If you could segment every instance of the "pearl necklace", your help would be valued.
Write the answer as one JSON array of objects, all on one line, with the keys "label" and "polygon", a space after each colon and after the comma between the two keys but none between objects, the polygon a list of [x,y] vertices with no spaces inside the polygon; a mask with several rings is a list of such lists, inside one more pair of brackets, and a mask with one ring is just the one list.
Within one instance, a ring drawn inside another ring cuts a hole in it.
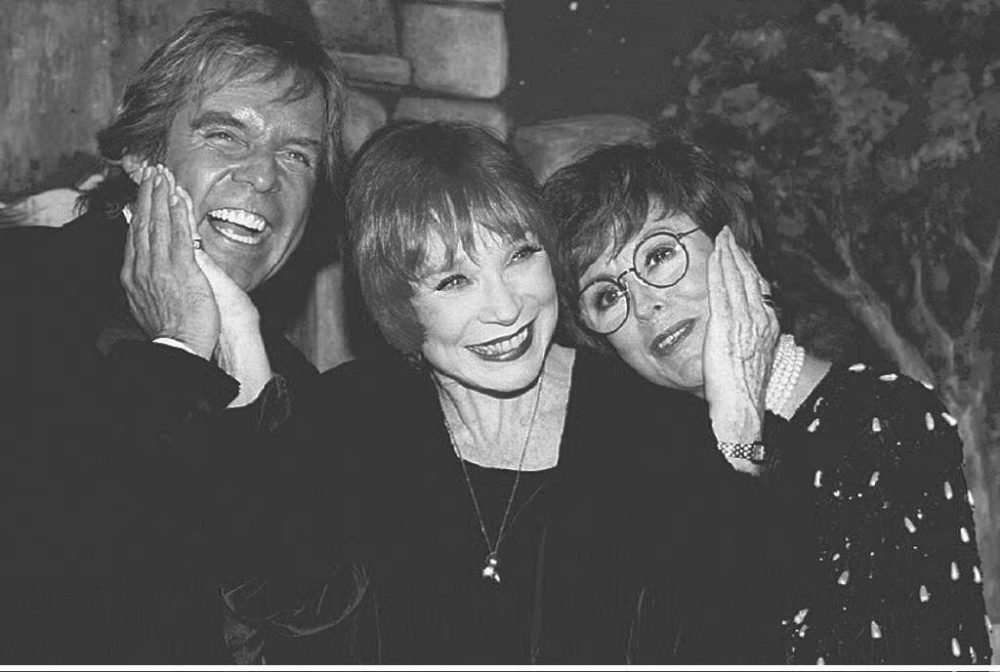
[{"label": "pearl necklace", "polygon": [[782,334],[779,339],[771,369],[771,374],[765,397],[766,409],[784,417],[782,412],[799,380],[805,357],[805,350],[796,344],[793,336],[789,334]]}]

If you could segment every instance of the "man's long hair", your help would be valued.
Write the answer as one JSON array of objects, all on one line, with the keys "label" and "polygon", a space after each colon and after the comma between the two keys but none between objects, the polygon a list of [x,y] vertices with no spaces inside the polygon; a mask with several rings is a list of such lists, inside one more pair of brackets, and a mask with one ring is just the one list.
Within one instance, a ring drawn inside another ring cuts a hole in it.
[{"label": "man's long hair", "polygon": [[273,82],[290,76],[292,82],[280,100],[287,103],[308,98],[318,87],[326,101],[325,136],[325,155],[320,167],[309,223],[293,263],[313,269],[335,258],[343,210],[341,129],[345,91],[343,78],[322,46],[308,35],[263,13],[213,10],[192,17],[145,61],[131,78],[107,127],[97,134],[99,152],[106,163],[105,178],[101,184],[81,197],[82,210],[112,218],[136,198],[137,186],[122,169],[122,159],[129,155],[155,163],[164,161],[170,128],[178,112],[187,104],[197,104],[205,96],[233,82]]},{"label": "man's long hair", "polygon": [[307,97],[319,86],[326,101],[326,150],[319,185],[335,186],[339,183],[341,138],[340,129],[344,92],[342,77],[321,45],[303,33],[261,13],[212,10],[193,17],[151,55],[130,80],[108,126],[97,134],[99,152],[108,163],[106,180],[85,197],[85,209],[112,216],[134,199],[137,189],[120,168],[121,159],[130,154],[153,163],[161,162],[165,155],[168,135],[175,117],[184,105],[197,102],[207,94],[235,81],[275,81],[291,74],[292,82],[281,102],[293,102]]}]

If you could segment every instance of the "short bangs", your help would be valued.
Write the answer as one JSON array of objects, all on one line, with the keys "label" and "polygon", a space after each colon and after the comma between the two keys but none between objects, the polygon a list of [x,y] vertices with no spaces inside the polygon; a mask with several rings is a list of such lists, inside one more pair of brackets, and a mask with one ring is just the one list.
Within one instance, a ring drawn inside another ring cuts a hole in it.
[{"label": "short bangs", "polygon": [[727,225],[731,227],[738,242],[760,263],[761,255],[761,234],[753,213],[752,193],[748,185],[695,145],[667,136],[652,146],[628,143],[601,148],[575,163],[558,170],[545,185],[544,194],[558,231],[555,273],[564,311],[563,328],[574,342],[607,352],[606,339],[584,330],[577,314],[578,283],[584,272],[610,249],[614,257],[638,235],[651,215],[657,217],[685,215],[712,239]]},{"label": "short bangs", "polygon": [[407,354],[417,354],[424,336],[410,302],[417,282],[430,270],[426,248],[435,235],[446,248],[445,264],[451,264],[460,249],[475,260],[478,233],[484,230],[507,241],[535,240],[551,253],[554,248],[554,231],[540,198],[536,178],[511,149],[484,128],[452,122],[423,123],[406,121],[383,127],[360,149],[350,176],[347,202],[352,253],[366,304],[389,342]]},{"label": "short bangs", "polygon": [[458,184],[451,175],[425,173],[417,175],[397,192],[400,198],[400,208],[396,213],[397,220],[392,229],[396,234],[385,251],[411,282],[417,282],[429,271],[438,270],[430,267],[426,254],[428,240],[435,236],[441,240],[446,250],[445,266],[451,266],[458,251],[463,251],[475,261],[477,252],[477,235],[482,229],[507,242],[534,239],[540,242],[543,236],[537,233],[541,228],[535,220],[539,218],[537,203],[509,185],[477,178],[484,177],[466,174]]}]

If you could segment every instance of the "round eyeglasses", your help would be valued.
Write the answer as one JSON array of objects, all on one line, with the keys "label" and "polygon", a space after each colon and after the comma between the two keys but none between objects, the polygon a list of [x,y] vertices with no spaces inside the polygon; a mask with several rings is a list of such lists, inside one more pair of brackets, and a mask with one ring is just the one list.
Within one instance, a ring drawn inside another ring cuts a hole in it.
[{"label": "round eyeglasses", "polygon": [[663,231],[654,233],[641,240],[633,252],[633,265],[615,278],[599,278],[591,282],[580,292],[578,307],[584,326],[597,334],[608,335],[620,329],[627,320],[630,310],[629,292],[623,278],[630,272],[634,272],[637,278],[647,285],[658,288],[668,288],[678,283],[686,274],[689,264],[689,255],[681,239],[701,229],[697,228],[678,233]]}]

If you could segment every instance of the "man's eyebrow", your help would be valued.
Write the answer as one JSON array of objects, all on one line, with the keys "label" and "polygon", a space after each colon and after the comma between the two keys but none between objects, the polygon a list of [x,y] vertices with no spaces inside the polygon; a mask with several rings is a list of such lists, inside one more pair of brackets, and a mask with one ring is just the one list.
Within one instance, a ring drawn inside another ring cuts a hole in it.
[{"label": "man's eyebrow", "polygon": [[193,130],[198,130],[207,126],[216,125],[227,126],[243,130],[247,128],[246,124],[232,115],[226,112],[209,110],[200,114],[191,121],[190,126]]},{"label": "man's eyebrow", "polygon": [[325,144],[320,139],[309,136],[298,136],[285,139],[285,144],[292,144],[310,148],[319,154],[322,154],[325,148]]}]

